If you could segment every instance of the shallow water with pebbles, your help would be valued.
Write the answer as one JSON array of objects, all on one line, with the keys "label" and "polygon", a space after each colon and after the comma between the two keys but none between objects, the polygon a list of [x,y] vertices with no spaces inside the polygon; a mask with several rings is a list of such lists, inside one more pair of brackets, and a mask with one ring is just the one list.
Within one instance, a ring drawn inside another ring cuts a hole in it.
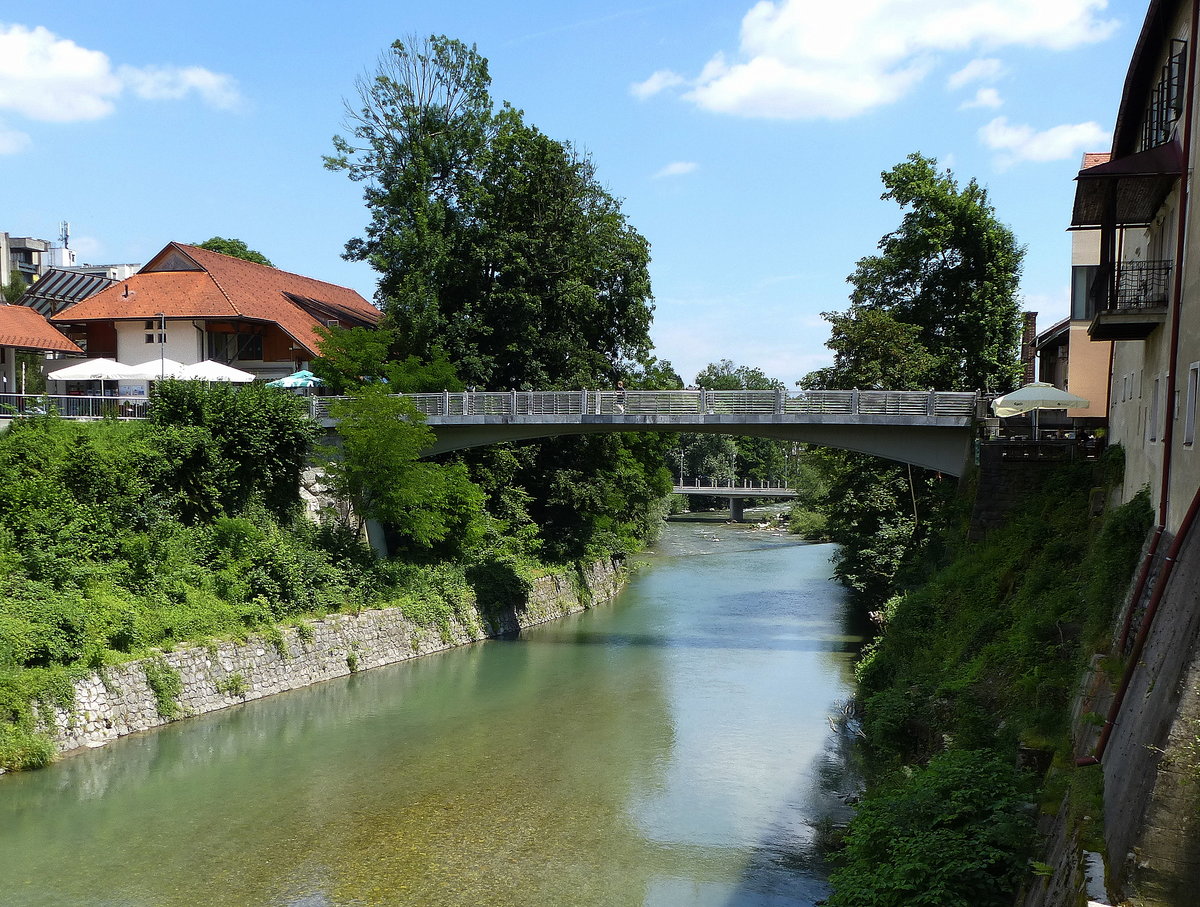
[{"label": "shallow water with pebbles", "polygon": [[829,577],[831,548],[748,527],[673,523],[615,602],[523,633],[360,674],[136,735],[37,772],[0,778],[0,903],[26,905],[372,905],[377,904],[810,905],[827,893],[820,829],[847,816],[844,800],[856,785],[835,715],[851,690],[850,664],[860,640],[847,629],[841,592]]}]

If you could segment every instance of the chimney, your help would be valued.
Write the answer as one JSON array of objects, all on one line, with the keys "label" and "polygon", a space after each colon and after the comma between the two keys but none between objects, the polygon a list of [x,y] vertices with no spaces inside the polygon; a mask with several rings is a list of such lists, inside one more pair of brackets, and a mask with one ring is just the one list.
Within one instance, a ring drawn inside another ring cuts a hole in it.
[{"label": "chimney", "polygon": [[1027,384],[1036,380],[1036,350],[1037,328],[1037,312],[1023,312],[1023,331],[1021,345],[1022,383]]}]

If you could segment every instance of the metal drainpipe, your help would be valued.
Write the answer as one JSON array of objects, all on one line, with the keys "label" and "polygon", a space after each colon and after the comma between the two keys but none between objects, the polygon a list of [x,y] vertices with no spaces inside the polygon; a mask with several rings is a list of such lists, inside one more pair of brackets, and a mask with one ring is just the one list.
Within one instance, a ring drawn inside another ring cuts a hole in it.
[{"label": "metal drainpipe", "polygon": [[[1178,356],[1183,287],[1183,267],[1185,254],[1191,156],[1191,134],[1195,101],[1197,24],[1200,14],[1200,0],[1193,0],[1189,28],[1188,63],[1188,97],[1185,112],[1182,152],[1184,169],[1180,183],[1174,286],[1171,317],[1171,337],[1168,364],[1159,511],[1155,534],[1139,575],[1137,585],[1123,627],[1118,651],[1122,651],[1127,640],[1135,607],[1144,591],[1152,561],[1168,520],[1175,410],[1176,362]],[[1101,761],[1161,600],[1174,568],[1175,559],[1200,507],[1200,489],[1198,489],[1168,551],[1116,694],[1110,708],[1093,756],[1077,760],[1078,765],[1094,764]]]},{"label": "metal drainpipe", "polygon": [[1109,710],[1093,756],[1080,758],[1075,765],[1093,765],[1099,763],[1102,759],[1135,671],[1138,665],[1156,613],[1176,563],[1179,552],[1200,509],[1200,489],[1198,489],[1174,539],[1164,558],[1163,567],[1153,592],[1119,686]]}]

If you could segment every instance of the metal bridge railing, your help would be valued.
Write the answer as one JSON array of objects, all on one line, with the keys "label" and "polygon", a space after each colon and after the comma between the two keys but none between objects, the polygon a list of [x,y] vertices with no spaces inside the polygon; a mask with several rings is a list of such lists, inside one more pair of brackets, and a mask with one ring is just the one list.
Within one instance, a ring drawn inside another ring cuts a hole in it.
[{"label": "metal bridge railing", "polygon": [[[580,391],[444,392],[406,395],[418,411],[429,417],[490,416],[668,415],[791,414],[891,415],[973,417],[976,413],[978,397],[977,393],[905,391],[808,391],[804,392],[691,390],[671,391]],[[310,400],[314,418],[327,418],[330,404],[338,398],[315,397]]]},{"label": "metal bridge railing", "polygon": [[[700,390],[664,391],[587,391],[537,392],[449,392],[405,395],[421,413],[431,417],[508,416],[654,415],[821,414],[975,417],[979,397],[974,393],[887,391],[722,391]],[[146,419],[149,400],[143,397],[74,396],[0,394],[0,417],[52,413],[71,419]],[[314,418],[329,418],[329,406],[340,397],[311,397],[310,410]]]},{"label": "metal bridge railing", "polygon": [[57,415],[64,418],[79,419],[99,419],[106,418],[129,419],[146,419],[149,400],[144,397],[76,396],[0,394],[0,418],[16,416]]}]

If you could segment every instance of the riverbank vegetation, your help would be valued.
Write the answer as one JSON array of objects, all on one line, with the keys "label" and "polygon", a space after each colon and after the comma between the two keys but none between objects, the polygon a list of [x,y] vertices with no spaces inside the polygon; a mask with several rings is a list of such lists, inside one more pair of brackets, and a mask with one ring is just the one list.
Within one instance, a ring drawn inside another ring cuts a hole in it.
[{"label": "riverbank vegetation", "polygon": [[[487,448],[418,461],[430,437],[413,409],[386,394],[477,387],[496,390],[682,386],[670,365],[651,356],[649,244],[626,220],[617,201],[600,183],[591,159],[526,123],[519,109],[491,100],[486,59],[459,41],[438,37],[395,43],[349,107],[351,140],[338,139],[325,165],[363,183],[370,224],[347,245],[347,257],[367,261],[379,271],[380,328],[326,330],[314,371],[347,400],[336,407],[341,440],[316,452],[326,491],[337,501],[318,523],[301,517],[300,478],[320,433],[297,398],[258,385],[236,390],[167,380],[155,386],[149,423],[68,423],[49,416],[15,421],[0,442],[0,768],[44,764],[47,741],[39,735],[36,704],[70,706],[71,680],[108,664],[186,642],[277,632],[277,626],[341,609],[396,606],[420,624],[441,627],[472,594],[483,607],[518,606],[537,572],[631,553],[658,530],[671,487],[666,457],[672,441],[657,434],[585,436]],[[361,540],[360,528],[368,519],[382,528],[389,556],[381,557]],[[234,254],[257,254],[235,240]]]},{"label": "riverbank vegetation", "polygon": [[[1053,812],[1067,787],[1089,796],[1092,779],[1074,766],[1069,730],[1071,700],[1090,654],[1103,649],[1152,517],[1145,494],[1099,517],[1089,511],[1096,492],[1119,480],[1119,449],[1101,466],[1070,466],[1046,478],[1041,488],[983,542],[966,544],[963,524],[943,537],[947,563],[911,590],[890,597],[879,616],[880,634],[866,651],[857,669],[869,787],[861,809],[851,824],[830,907],[901,905],[1007,905],[1029,871],[1035,813],[1028,804],[1043,803]],[[1097,812],[1084,800],[1078,814]]]}]

